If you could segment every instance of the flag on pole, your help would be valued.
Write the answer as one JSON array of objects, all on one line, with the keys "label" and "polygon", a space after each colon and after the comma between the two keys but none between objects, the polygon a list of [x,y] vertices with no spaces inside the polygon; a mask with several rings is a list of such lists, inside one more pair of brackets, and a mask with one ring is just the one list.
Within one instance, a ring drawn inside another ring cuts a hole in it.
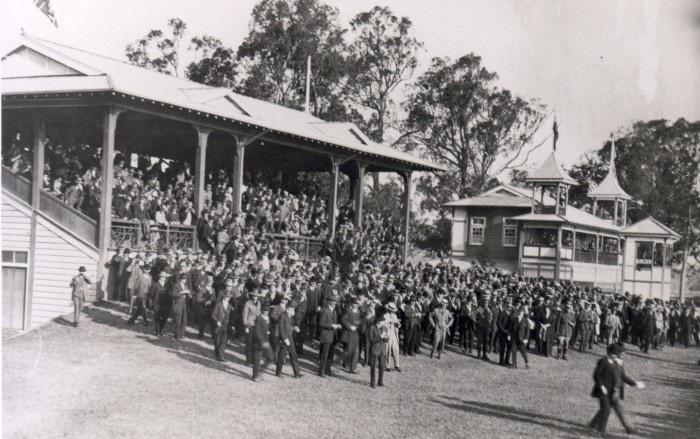
[{"label": "flag on pole", "polygon": [[57,29],[58,27],[57,21],[52,8],[50,2],[52,0],[34,0],[35,5],[51,22]]},{"label": "flag on pole", "polygon": [[555,117],[553,125],[553,150],[556,151],[556,146],[559,134],[558,133],[558,127],[556,117]]}]

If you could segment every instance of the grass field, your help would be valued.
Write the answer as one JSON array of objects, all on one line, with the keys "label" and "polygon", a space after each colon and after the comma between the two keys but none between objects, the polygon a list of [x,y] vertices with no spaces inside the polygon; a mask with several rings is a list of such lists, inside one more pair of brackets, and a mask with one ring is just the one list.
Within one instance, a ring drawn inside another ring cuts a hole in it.
[{"label": "grass field", "polygon": [[[297,381],[291,377],[291,366],[285,366],[285,379],[276,378],[270,369],[260,384],[250,381],[251,369],[243,364],[243,346],[238,342],[227,352],[229,363],[214,362],[212,342],[188,338],[178,343],[170,336],[156,337],[149,326],[126,327],[123,304],[108,303],[87,308],[80,327],[76,329],[65,319],[58,319],[40,329],[3,341],[3,438],[83,437],[88,438],[125,437],[462,437],[486,438],[523,437],[587,437],[586,425],[597,409],[597,401],[589,397],[592,381],[591,375],[602,346],[587,354],[572,353],[570,362],[531,356],[531,369],[508,369],[450,350],[439,361],[424,356],[401,358],[402,373],[392,372],[385,376],[386,388],[369,388],[369,368],[359,367],[359,375],[350,375],[335,366],[333,378],[322,379],[316,376],[316,347],[301,359],[303,378]],[[645,390],[627,388],[625,408],[641,437],[700,438],[700,348],[687,349],[669,348],[646,356],[633,349],[625,356],[627,374],[648,384]],[[609,437],[627,437],[613,414],[608,429]]]}]

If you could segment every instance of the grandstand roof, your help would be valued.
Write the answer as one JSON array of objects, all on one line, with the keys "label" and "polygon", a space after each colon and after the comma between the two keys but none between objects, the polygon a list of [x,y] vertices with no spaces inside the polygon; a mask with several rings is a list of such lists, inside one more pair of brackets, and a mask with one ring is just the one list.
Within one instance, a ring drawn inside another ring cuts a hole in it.
[{"label": "grandstand roof", "polygon": [[647,217],[647,218],[626,227],[622,229],[623,233],[633,235],[662,236],[671,235],[676,238],[680,238],[679,234],[669,227],[652,217]]},{"label": "grandstand roof", "polygon": [[235,93],[228,89],[212,87],[143,68],[76,48],[37,38],[23,35],[21,43],[8,52],[2,59],[2,97],[13,95],[89,92],[108,92],[126,95],[132,99],[170,105],[186,110],[213,116],[222,121],[243,123],[279,134],[293,136],[319,144],[342,149],[354,155],[386,159],[400,163],[404,167],[419,171],[440,171],[446,168],[390,147],[372,141],[355,124],[328,122],[304,112]]}]

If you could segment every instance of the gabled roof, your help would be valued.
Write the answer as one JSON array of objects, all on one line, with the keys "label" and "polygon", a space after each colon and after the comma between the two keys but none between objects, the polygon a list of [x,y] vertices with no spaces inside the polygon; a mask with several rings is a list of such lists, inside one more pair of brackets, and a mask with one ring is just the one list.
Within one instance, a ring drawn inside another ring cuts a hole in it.
[{"label": "gabled roof", "polygon": [[678,239],[682,238],[679,234],[669,227],[652,217],[648,217],[644,219],[628,226],[622,229],[623,234],[650,236],[670,236]]},{"label": "gabled roof", "polygon": [[[347,135],[338,135],[339,124],[324,121],[304,112],[238,94],[226,89],[207,86],[187,80],[149,70],[120,61],[50,41],[23,35],[22,42],[3,57],[2,95],[11,95],[66,92],[86,92],[102,91],[123,94],[136,98],[177,107],[255,126],[259,128],[339,147],[359,155],[375,156],[398,161],[414,170],[445,171],[444,167],[370,140],[355,126],[346,127]],[[68,74],[53,76],[40,75],[36,68],[28,69],[24,66],[25,75],[17,77],[16,68],[11,69],[14,74],[5,76],[5,65],[18,64],[21,60],[15,53],[28,49],[34,54],[52,60],[73,70]],[[328,124],[327,129],[321,128],[324,124]]]},{"label": "gabled roof", "polygon": [[526,182],[555,183],[564,183],[572,185],[578,185],[578,182],[571,177],[563,169],[558,162],[554,150],[544,162],[541,167],[526,178]]},{"label": "gabled roof", "polygon": [[601,183],[593,190],[589,191],[588,195],[590,198],[601,199],[614,199],[616,198],[630,200],[633,198],[623,190],[620,186],[616,175],[615,156],[616,158],[614,140],[611,146],[611,153],[609,171],[607,175]]}]

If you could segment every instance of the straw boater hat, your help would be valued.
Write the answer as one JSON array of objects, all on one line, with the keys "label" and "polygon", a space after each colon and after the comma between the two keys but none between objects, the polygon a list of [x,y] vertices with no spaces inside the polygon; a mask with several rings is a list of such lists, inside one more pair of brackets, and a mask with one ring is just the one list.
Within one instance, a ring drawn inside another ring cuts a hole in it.
[{"label": "straw boater hat", "polygon": [[397,308],[395,304],[396,303],[390,302],[386,307],[388,311],[392,312],[396,312],[397,310]]}]

